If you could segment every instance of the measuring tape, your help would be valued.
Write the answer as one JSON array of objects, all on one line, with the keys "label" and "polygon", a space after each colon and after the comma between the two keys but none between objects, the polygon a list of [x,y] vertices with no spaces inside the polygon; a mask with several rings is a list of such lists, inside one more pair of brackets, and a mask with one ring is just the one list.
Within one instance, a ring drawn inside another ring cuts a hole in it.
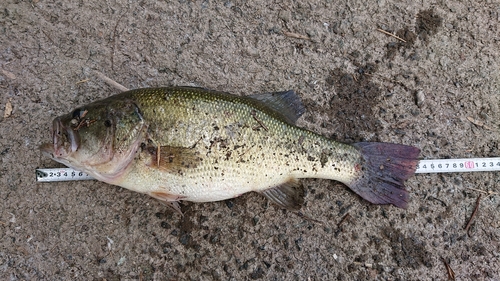
[{"label": "measuring tape", "polygon": [[466,172],[473,172],[496,171],[500,171],[500,157],[495,158],[475,158],[453,159],[420,160],[415,173],[443,173]]},{"label": "measuring tape", "polygon": [[86,173],[75,170],[71,168],[49,168],[45,169],[36,169],[36,182],[45,182],[66,181],[89,180],[93,180],[93,178]]},{"label": "measuring tape", "polygon": [[[475,158],[453,159],[420,160],[415,173],[444,173],[469,172],[500,171],[500,157],[495,158]],[[50,168],[48,169],[36,169],[36,182],[43,182],[66,181],[92,180],[93,178],[87,174],[70,168]]]}]

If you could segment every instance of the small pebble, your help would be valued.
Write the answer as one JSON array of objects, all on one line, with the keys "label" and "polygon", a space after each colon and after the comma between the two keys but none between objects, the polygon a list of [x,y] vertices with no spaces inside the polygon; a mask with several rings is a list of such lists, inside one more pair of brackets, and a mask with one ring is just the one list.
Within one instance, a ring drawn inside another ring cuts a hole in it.
[{"label": "small pebble", "polygon": [[425,96],[423,92],[424,91],[419,91],[415,94],[415,98],[416,104],[420,109],[423,106],[425,98]]},{"label": "small pebble", "polygon": [[11,116],[12,114],[13,108],[11,102],[10,98],[5,105],[4,118],[7,118]]},{"label": "small pebble", "polygon": [[126,257],[121,257],[117,263],[117,266],[119,266],[123,265],[126,260]]}]

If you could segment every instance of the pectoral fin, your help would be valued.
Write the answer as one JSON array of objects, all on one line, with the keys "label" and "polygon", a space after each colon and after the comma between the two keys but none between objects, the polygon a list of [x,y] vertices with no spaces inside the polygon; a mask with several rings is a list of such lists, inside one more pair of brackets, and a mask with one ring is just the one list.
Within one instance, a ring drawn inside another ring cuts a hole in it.
[{"label": "pectoral fin", "polygon": [[300,209],[304,201],[304,189],[301,183],[297,179],[293,178],[288,181],[280,185],[266,190],[261,192],[266,198],[278,205],[286,209],[295,211]]},{"label": "pectoral fin", "polygon": [[196,168],[202,159],[198,151],[194,148],[177,147],[167,146],[161,146],[157,147],[151,146],[146,149],[151,155],[151,161],[149,165],[169,172],[181,172],[186,169]]}]

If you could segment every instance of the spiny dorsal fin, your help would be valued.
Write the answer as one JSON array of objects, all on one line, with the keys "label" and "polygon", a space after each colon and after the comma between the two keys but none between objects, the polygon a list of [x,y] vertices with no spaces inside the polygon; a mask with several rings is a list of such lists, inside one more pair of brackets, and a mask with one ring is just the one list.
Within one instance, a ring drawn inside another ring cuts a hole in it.
[{"label": "spiny dorsal fin", "polygon": [[293,90],[278,92],[267,93],[244,96],[238,96],[228,93],[211,90],[204,88],[196,87],[183,86],[174,88],[188,91],[210,93],[216,95],[222,98],[227,98],[250,99],[254,101],[258,101],[258,104],[266,107],[271,110],[279,116],[282,117],[285,122],[294,125],[299,117],[305,112],[305,108],[302,103],[300,98]]},{"label": "spiny dorsal fin", "polygon": [[260,101],[276,112],[283,116],[287,122],[291,124],[295,124],[298,118],[305,112],[305,108],[302,103],[300,97],[292,90],[287,91],[251,95],[247,97]]},{"label": "spiny dorsal fin", "polygon": [[304,201],[304,189],[301,183],[295,178],[291,178],[290,180],[280,185],[266,190],[261,192],[266,198],[278,205],[286,209],[295,211],[300,209]]}]

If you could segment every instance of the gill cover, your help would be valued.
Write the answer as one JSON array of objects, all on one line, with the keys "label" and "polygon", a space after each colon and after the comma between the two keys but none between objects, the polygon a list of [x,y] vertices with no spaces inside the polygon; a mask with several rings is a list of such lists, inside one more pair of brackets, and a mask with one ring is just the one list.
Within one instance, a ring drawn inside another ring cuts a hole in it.
[{"label": "gill cover", "polygon": [[132,100],[120,99],[115,96],[76,109],[71,113],[54,119],[53,138],[53,159],[66,165],[86,172],[98,179],[112,184],[126,169],[134,158],[137,150],[145,134],[145,123],[139,108]]}]

